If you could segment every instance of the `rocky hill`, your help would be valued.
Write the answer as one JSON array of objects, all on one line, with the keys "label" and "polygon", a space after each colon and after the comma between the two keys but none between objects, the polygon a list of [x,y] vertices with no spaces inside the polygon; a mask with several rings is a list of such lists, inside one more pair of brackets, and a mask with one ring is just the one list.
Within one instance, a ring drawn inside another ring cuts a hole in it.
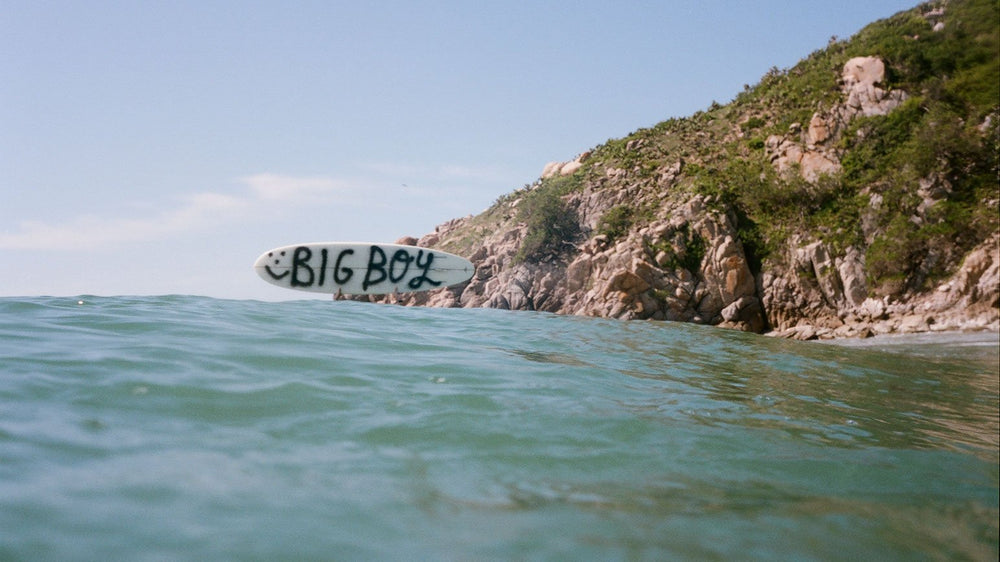
[{"label": "rocky hill", "polygon": [[411,305],[487,307],[621,318],[695,322],[805,339],[952,329],[999,329],[1000,318],[1000,5],[994,0],[955,0],[925,4],[870,25],[849,40],[832,42],[788,70],[774,69],[725,105],[716,104],[686,119],[671,119],[588,150],[571,161],[546,165],[539,180],[502,197],[481,214],[451,221],[422,237],[402,240],[465,255],[478,266],[470,283],[434,293],[395,295],[378,300]]}]

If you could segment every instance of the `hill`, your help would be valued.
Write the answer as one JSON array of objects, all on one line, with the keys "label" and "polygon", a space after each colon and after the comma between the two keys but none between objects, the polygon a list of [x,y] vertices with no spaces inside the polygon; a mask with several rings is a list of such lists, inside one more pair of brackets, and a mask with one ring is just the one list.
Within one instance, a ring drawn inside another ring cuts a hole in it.
[{"label": "hill", "polygon": [[1000,4],[992,0],[932,2],[870,24],[847,41],[833,41],[786,71],[775,68],[724,106],[717,103],[685,119],[671,119],[585,151],[571,162],[548,164],[538,181],[502,196],[484,213],[448,222],[422,238],[404,240],[469,256],[479,269],[469,284],[432,294],[395,295],[380,301],[415,305],[489,307],[635,319],[688,321],[807,339],[943,329],[1000,329]]}]

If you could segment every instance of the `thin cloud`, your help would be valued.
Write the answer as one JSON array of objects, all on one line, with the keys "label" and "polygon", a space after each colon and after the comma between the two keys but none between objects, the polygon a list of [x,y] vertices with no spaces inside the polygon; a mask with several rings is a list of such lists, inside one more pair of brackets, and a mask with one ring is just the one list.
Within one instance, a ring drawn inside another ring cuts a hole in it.
[{"label": "thin cloud", "polygon": [[326,197],[333,193],[349,191],[351,183],[326,176],[301,177],[264,173],[243,177],[242,181],[249,186],[252,191],[260,200],[275,201],[300,202]]},{"label": "thin cloud", "polygon": [[182,198],[177,205],[152,216],[138,217],[100,217],[92,215],[82,216],[64,223],[53,224],[35,220],[21,221],[14,232],[0,232],[0,249],[15,250],[81,250],[163,238],[182,233],[188,233],[216,225],[222,220],[238,220],[250,218],[266,211],[273,211],[276,205],[289,206],[320,202],[348,189],[349,183],[327,177],[300,177],[271,174],[258,174],[239,179],[249,188],[248,192],[238,195],[210,192],[200,192]]}]

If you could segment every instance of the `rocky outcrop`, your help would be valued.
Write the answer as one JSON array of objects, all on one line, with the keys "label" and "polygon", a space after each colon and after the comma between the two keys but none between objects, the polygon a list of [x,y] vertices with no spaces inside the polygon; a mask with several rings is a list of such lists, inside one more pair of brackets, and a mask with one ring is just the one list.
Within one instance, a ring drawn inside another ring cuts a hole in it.
[{"label": "rocky outcrop", "polygon": [[840,155],[837,147],[840,136],[852,119],[858,116],[885,115],[900,105],[908,97],[905,91],[897,90],[886,90],[878,86],[885,78],[885,64],[879,57],[866,56],[852,58],[844,65],[841,75],[842,91],[845,97],[843,102],[827,111],[816,111],[804,131],[799,123],[793,124],[785,136],[772,135],[765,140],[765,147],[772,163],[781,173],[796,169],[807,181],[814,181],[824,174],[833,174],[841,170]]},{"label": "rocky outcrop", "polygon": [[[855,247],[836,257],[822,242],[797,240],[786,251],[791,268],[764,271],[754,277],[730,217],[711,209],[701,197],[669,210],[672,218],[658,221],[617,242],[599,235],[583,243],[571,261],[554,260],[542,263],[513,263],[523,232],[517,229],[496,232],[469,257],[478,269],[469,283],[433,292],[362,298],[369,301],[417,306],[498,308],[617,318],[695,322],[797,339],[820,339],[948,330],[1000,330],[1000,235],[996,234],[969,252],[958,271],[934,290],[903,300],[869,296],[863,254]],[[416,243],[424,245],[463,226],[464,219],[447,223]],[[414,239],[400,239],[399,243],[413,243]]]},{"label": "rocky outcrop", "polygon": [[629,319],[671,320],[730,325],[760,330],[764,321],[755,291],[754,281],[741,245],[735,242],[736,229],[726,215],[707,208],[703,198],[695,198],[664,213],[669,217],[656,221],[612,245],[606,237],[597,237],[583,246],[566,268],[563,303],[559,312]]},{"label": "rocky outcrop", "polygon": [[813,243],[801,253],[796,273],[806,272],[790,282],[790,276],[765,275],[762,280],[765,307],[775,330],[772,335],[800,339],[847,337],[866,337],[874,335],[936,331],[1000,330],[1000,235],[995,234],[968,254],[957,272],[934,290],[901,300],[869,297],[860,289],[852,293],[849,286],[862,287],[864,268],[859,258],[830,260],[821,244]]},{"label": "rocky outcrop", "polygon": [[590,152],[584,152],[578,156],[573,160],[566,162],[550,162],[544,167],[540,177],[544,179],[557,176],[564,176],[569,175],[577,171],[583,166],[583,162],[590,156]]},{"label": "rocky outcrop", "polygon": [[[696,197],[682,204],[665,208],[661,218],[619,240],[598,235],[582,244],[569,261],[555,259],[539,263],[514,263],[524,232],[521,228],[495,232],[470,256],[478,271],[467,284],[430,294],[414,294],[368,299],[412,305],[483,307],[629,319],[673,320],[717,325],[758,332],[765,331],[766,320],[755,282],[732,220],[725,214],[713,209],[703,197]],[[441,226],[435,234],[440,237],[457,223]],[[425,237],[418,242],[423,245],[436,239]],[[586,192],[577,199],[588,199]]]}]

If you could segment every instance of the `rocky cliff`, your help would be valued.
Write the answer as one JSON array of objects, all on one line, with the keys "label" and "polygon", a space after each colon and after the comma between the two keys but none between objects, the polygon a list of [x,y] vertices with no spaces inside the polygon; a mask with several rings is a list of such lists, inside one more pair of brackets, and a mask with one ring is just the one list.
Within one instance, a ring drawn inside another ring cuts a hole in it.
[{"label": "rocky cliff", "polygon": [[805,339],[951,329],[1000,329],[1000,74],[997,57],[1000,9],[995,2],[975,0],[921,6],[870,26],[848,41],[834,42],[785,72],[775,69],[724,107],[718,104],[689,118],[670,120],[591,149],[570,161],[549,163],[537,182],[504,196],[482,214],[450,221],[422,238],[401,240],[467,255],[478,266],[469,283],[433,293],[394,295],[378,300],[409,305],[487,307],[621,318],[694,322]]}]

